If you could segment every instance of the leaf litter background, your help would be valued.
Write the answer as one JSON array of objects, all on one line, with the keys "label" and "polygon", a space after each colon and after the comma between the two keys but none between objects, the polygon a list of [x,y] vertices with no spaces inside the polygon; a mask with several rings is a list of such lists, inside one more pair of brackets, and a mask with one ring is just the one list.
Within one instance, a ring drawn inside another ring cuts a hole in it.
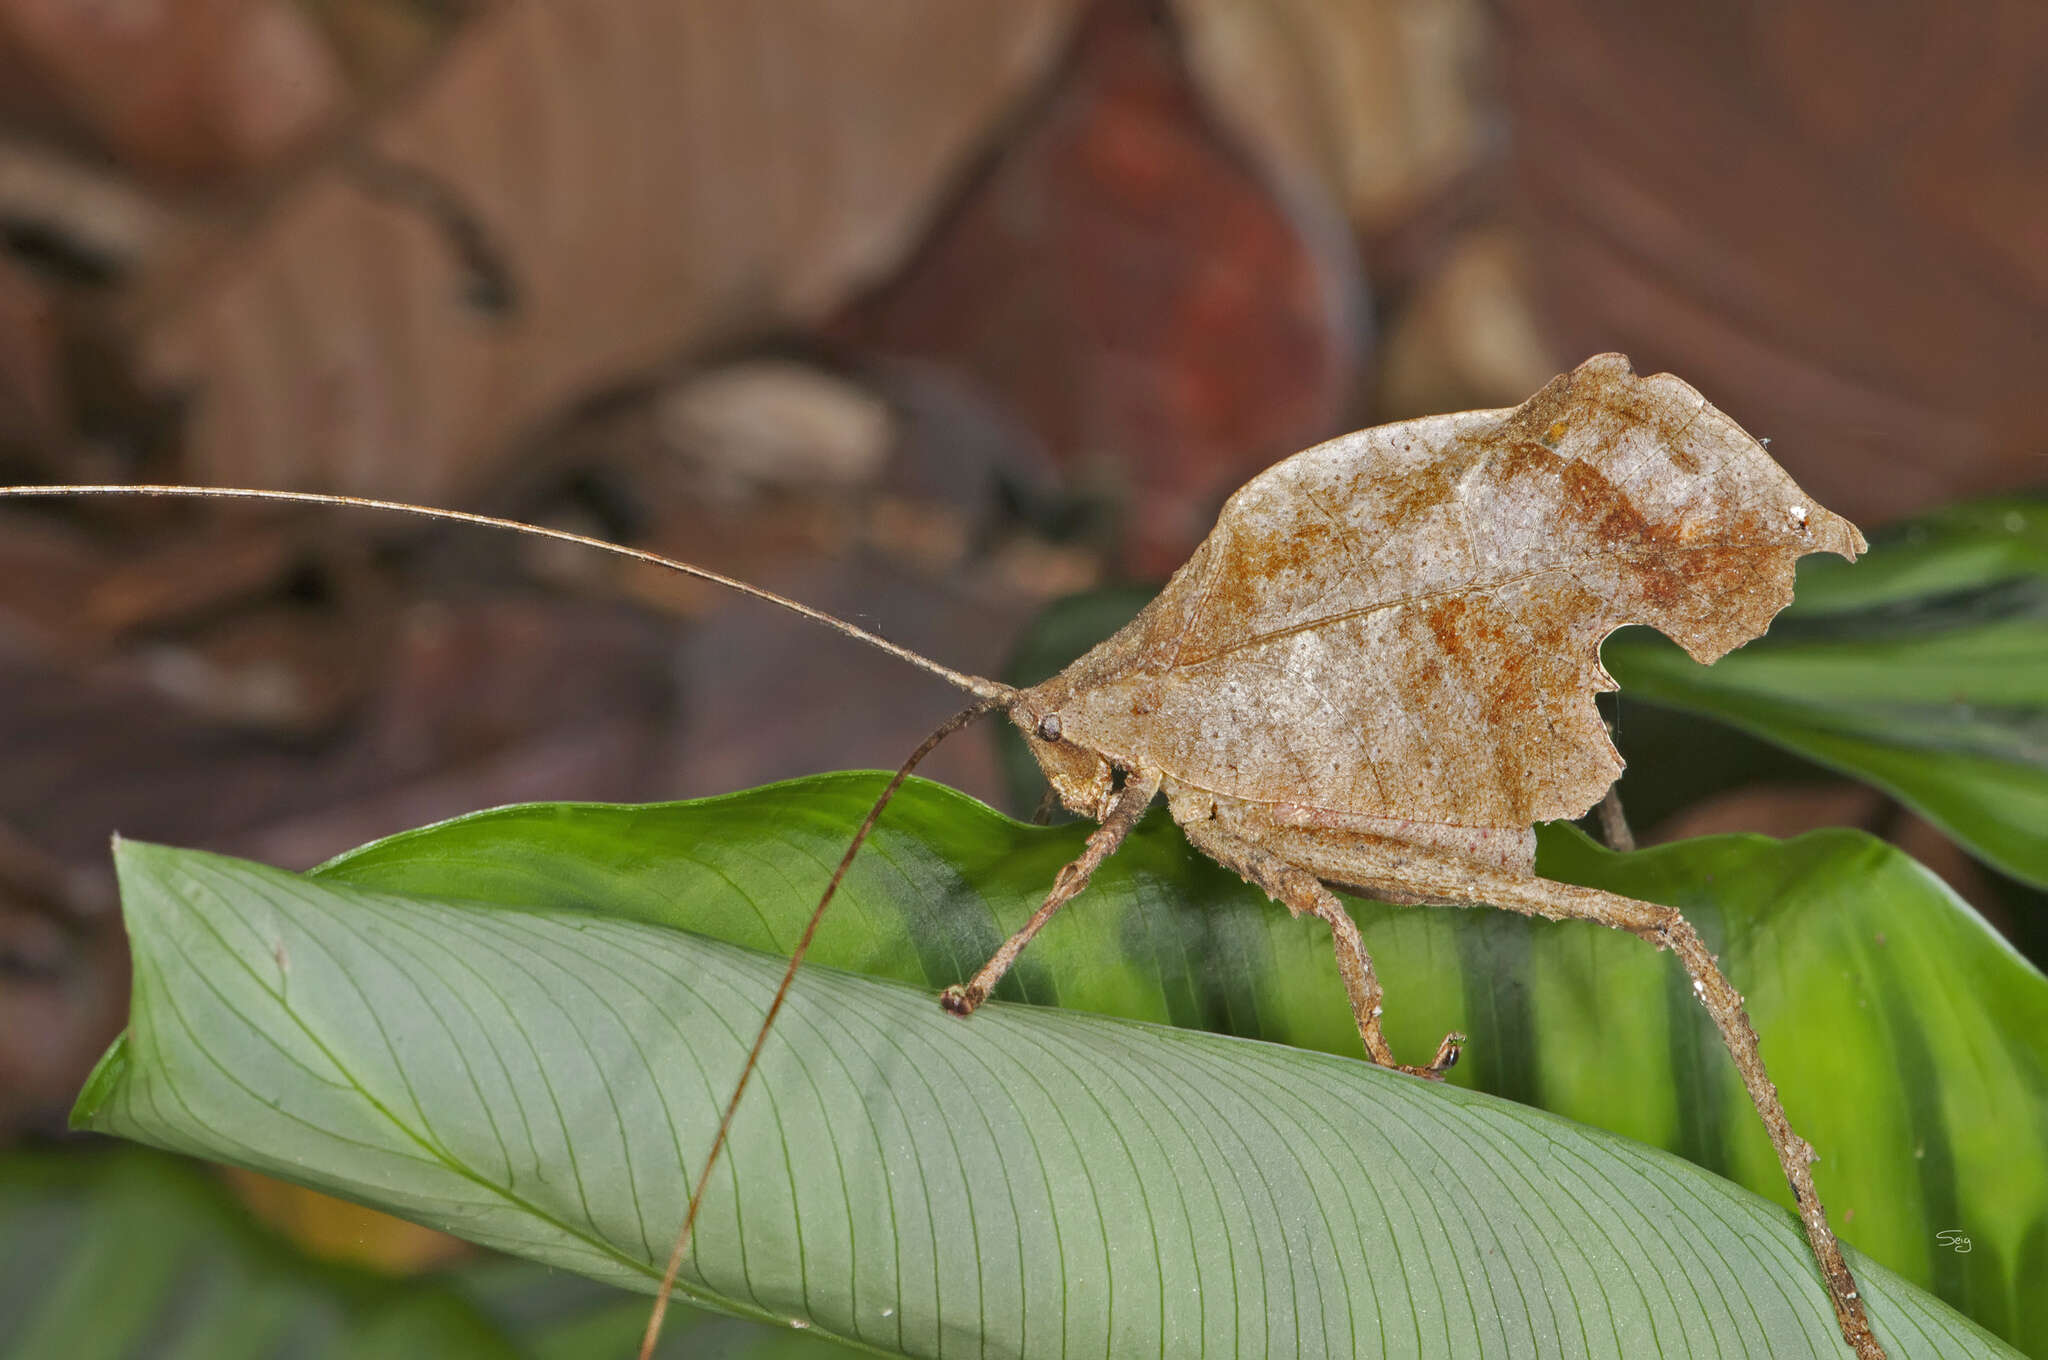
[{"label": "leaf litter background", "polygon": [[[2041,832],[2042,506],[2024,494],[1906,523],[1943,503],[2043,482],[2048,174],[2036,136],[2048,47],[2037,10],[2011,2],[1956,15],[1817,0],[1763,10],[1528,0],[1503,5],[1095,0],[884,11],[593,0],[475,6],[194,0],[111,9],[0,2],[0,454],[7,478],[216,480],[424,497],[626,536],[805,597],[963,668],[1001,671],[1041,607],[1081,589],[1163,575],[1201,534],[1219,497],[1276,456],[1360,423],[1515,401],[1592,350],[1683,375],[1756,433],[1815,496],[1873,532],[1872,559],[1813,579],[1769,643],[1698,673],[1633,635],[1610,643],[1628,806],[1646,837],[1859,825],[1911,850],[2037,961],[2048,955]],[[793,622],[553,550],[328,517],[129,506],[9,508],[0,525],[0,1136],[89,1160],[61,1115],[126,1008],[126,965],[104,846],[110,831],[305,867],[377,835],[508,800],[696,796],[812,771],[892,764],[949,704],[935,685]],[[239,1174],[234,1193],[315,1253],[400,1271],[458,1252],[447,1240]],[[934,776],[1017,811],[992,745],[964,738],[932,762]],[[1511,1082],[1514,1024],[1503,1016],[1473,1055]],[[1923,1243],[1925,1279],[1965,1307],[1962,1266]],[[180,1177],[137,1158],[109,1177]],[[2030,1349],[2018,1317],[1979,1319]]]}]

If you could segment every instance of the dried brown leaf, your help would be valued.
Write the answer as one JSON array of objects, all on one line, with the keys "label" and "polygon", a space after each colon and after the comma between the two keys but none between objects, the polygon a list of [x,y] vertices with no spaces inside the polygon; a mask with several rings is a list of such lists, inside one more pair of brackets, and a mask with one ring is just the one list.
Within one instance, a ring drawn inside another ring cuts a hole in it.
[{"label": "dried brown leaf", "polygon": [[1423,6],[1398,0],[1270,0],[1256,5],[1234,0],[1176,0],[1174,11],[1187,33],[1194,73],[1220,116],[1274,169],[1293,182],[1311,182],[1341,201],[1352,221],[1369,232],[1380,229],[1481,158],[1489,136],[1488,113],[1480,75],[1487,31],[1486,7],[1472,0],[1436,0]]},{"label": "dried brown leaf", "polygon": [[486,482],[511,436],[574,399],[697,346],[811,319],[895,263],[931,210],[940,184],[1053,55],[1073,0],[977,7],[932,0],[897,6],[742,6],[657,0],[562,0],[494,8],[456,35],[429,78],[386,112],[357,144],[312,170],[247,231],[223,243],[214,263],[152,287],[154,315],[142,339],[154,381],[193,394],[186,469],[194,480],[451,498]]},{"label": "dried brown leaf", "polygon": [[59,378],[59,336],[52,299],[32,278],[5,259],[0,259],[0,449],[18,445],[44,445],[53,442],[63,422],[64,405]]},{"label": "dried brown leaf", "polygon": [[1066,743],[1222,796],[1371,824],[1395,838],[1461,846],[1526,866],[1529,824],[1585,813],[1622,770],[1592,697],[1615,686],[1598,659],[1600,641],[1623,623],[1651,623],[1706,662],[1759,634],[1791,597],[1795,559],[1814,550],[1853,556],[1865,546],[1854,526],[1811,502],[1755,441],[1684,382],[1668,375],[1637,379],[1621,355],[1601,355],[1558,378],[1518,408],[1438,416],[1371,429],[1322,444],[1270,468],[1231,498],[1209,538],[1134,623],[1033,694],[1031,712],[1058,712]]},{"label": "dried brown leaf", "polygon": [[2013,0],[1941,10],[1820,0],[1739,10],[1704,2],[1639,7],[1605,0],[1516,0],[1500,7],[1513,39],[1500,45],[1511,122],[1518,223],[1528,239],[1544,324],[1566,354],[1615,347],[1693,377],[1748,427],[1773,436],[1804,483],[1841,512],[1866,523],[1943,501],[2041,481],[2048,430],[2040,376],[2048,364],[2048,164],[2042,54],[2048,51],[2048,6]]}]

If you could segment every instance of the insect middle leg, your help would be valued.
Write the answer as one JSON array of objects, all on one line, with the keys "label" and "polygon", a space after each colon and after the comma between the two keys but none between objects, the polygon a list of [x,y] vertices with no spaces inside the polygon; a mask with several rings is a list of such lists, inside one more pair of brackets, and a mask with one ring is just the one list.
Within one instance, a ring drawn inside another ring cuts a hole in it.
[{"label": "insect middle leg", "polygon": [[1108,815],[1090,836],[1082,854],[1062,868],[1045,900],[1026,925],[1005,942],[967,984],[950,986],[939,996],[942,1007],[964,1017],[979,1007],[1028,944],[1059,909],[1085,889],[1094,871],[1121,843],[1143,815],[1161,785],[1159,777],[1132,774],[1116,794]]},{"label": "insect middle leg", "polygon": [[1465,1036],[1454,1032],[1445,1036],[1429,1066],[1419,1068],[1396,1061],[1385,1038],[1381,1020],[1383,992],[1360,932],[1339,899],[1312,873],[1223,828],[1208,817],[1182,822],[1183,832],[1196,848],[1269,894],[1296,915],[1313,914],[1331,927],[1333,949],[1366,1053],[1375,1064],[1436,1080],[1456,1062]]}]

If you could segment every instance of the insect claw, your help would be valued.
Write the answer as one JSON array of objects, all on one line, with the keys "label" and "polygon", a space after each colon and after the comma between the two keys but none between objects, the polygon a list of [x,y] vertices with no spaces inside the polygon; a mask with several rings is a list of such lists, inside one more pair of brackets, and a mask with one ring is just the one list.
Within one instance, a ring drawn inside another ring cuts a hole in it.
[{"label": "insect claw", "polygon": [[945,989],[938,998],[942,1008],[952,1014],[963,1017],[970,1015],[986,998],[981,988],[956,984]]},{"label": "insect claw", "polygon": [[1452,1032],[1445,1036],[1425,1073],[1434,1079],[1441,1080],[1446,1072],[1458,1063],[1466,1037],[1462,1032]]}]

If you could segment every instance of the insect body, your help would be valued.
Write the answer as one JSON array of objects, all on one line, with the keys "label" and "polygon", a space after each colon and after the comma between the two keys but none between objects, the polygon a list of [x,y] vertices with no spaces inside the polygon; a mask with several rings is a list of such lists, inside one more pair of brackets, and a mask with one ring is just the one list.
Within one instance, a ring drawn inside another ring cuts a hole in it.
[{"label": "insect body", "polygon": [[946,992],[948,1009],[971,1012],[1031,938],[1162,793],[1191,844],[1288,907],[1326,921],[1365,1051],[1375,1063],[1433,1077],[1455,1060],[1462,1035],[1449,1035],[1425,1067],[1400,1065],[1381,1032],[1381,990],[1363,941],[1328,882],[1397,903],[1488,904],[1552,919],[1587,919],[1628,931],[1678,955],[1717,1027],[1771,1136],[1847,1340],[1862,1357],[1881,1354],[1811,1178],[1812,1149],[1791,1130],[1738,995],[1677,910],[1535,876],[1531,822],[1585,814],[1621,773],[1592,696],[1614,686],[1597,659],[1600,640],[1623,623],[1652,623],[1705,662],[1760,634],[1791,596],[1793,562],[1811,550],[1853,557],[1866,546],[1853,525],[1813,504],[1752,438],[1676,378],[1634,378],[1621,355],[1592,358],[1515,409],[1431,418],[1351,434],[1283,461],[1233,495],[1208,538],[1135,621],[1054,678],[1017,696],[1010,712],[1064,804],[1102,824],[1035,916],[969,983]]},{"label": "insect body", "polygon": [[[1854,557],[1865,545],[1852,525],[1812,503],[1756,442],[1679,380],[1634,377],[1621,355],[1599,355],[1514,409],[1429,417],[1344,436],[1275,465],[1232,496],[1210,536],[1132,623],[1048,681],[1024,691],[956,672],[783,598],[694,567],[558,531],[539,531],[667,565],[793,609],[941,675],[977,697],[908,760],[854,838],[797,948],[707,1154],[648,1329],[647,1355],[729,1123],[818,919],[890,793],[943,735],[990,711],[1007,713],[1065,806],[1100,823],[1026,925],[972,978],[942,994],[947,1010],[970,1015],[1046,922],[1077,894],[1161,794],[1192,845],[1290,909],[1325,922],[1365,1052],[1373,1062],[1433,1079],[1456,1060],[1462,1036],[1449,1035],[1425,1064],[1401,1065],[1382,1034],[1382,993],[1364,940],[1328,884],[1340,884],[1398,904],[1489,904],[1543,918],[1597,920],[1675,952],[1720,1032],[1774,1145],[1846,1340],[1864,1360],[1882,1355],[1811,1178],[1812,1149],[1791,1130],[1739,997],[1691,926],[1675,909],[1534,875],[1532,822],[1583,815],[1621,773],[1593,697],[1614,684],[1599,663],[1599,642],[1623,623],[1651,623],[1705,662],[1760,634],[1791,596],[1794,561],[1813,550]],[[483,516],[374,504],[497,527],[528,528]],[[0,488],[0,494],[49,494],[54,488]],[[284,499],[363,504],[299,493]]]}]

